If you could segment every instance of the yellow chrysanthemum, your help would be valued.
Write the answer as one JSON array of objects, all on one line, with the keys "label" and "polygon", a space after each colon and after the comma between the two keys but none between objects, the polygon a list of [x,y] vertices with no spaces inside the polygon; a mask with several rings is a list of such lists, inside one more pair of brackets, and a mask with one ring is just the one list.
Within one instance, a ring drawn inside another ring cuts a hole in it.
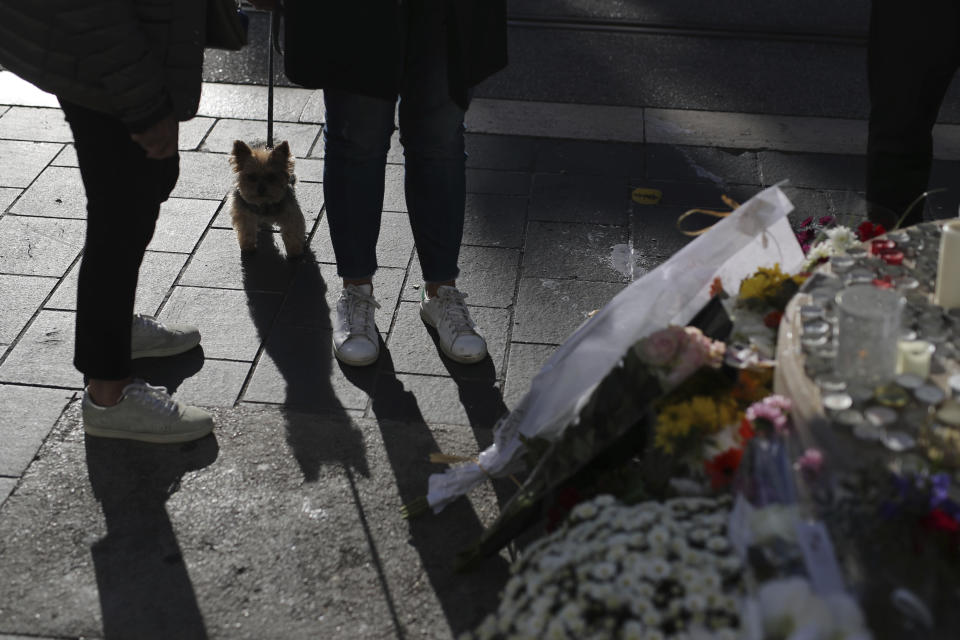
[{"label": "yellow chrysanthemum", "polygon": [[736,401],[730,397],[719,399],[709,396],[694,396],[690,400],[665,406],[658,416],[655,431],[654,446],[668,454],[674,454],[683,445],[690,442],[690,438],[703,438],[718,432],[726,426],[739,420],[739,411]]}]

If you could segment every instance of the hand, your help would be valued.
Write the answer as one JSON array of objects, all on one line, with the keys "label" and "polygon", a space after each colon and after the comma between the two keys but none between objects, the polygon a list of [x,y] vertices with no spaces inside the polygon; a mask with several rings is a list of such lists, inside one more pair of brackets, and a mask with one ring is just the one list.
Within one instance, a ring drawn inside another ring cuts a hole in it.
[{"label": "hand", "polygon": [[278,0],[249,0],[250,4],[252,4],[256,9],[264,11],[271,11],[277,8]]},{"label": "hand", "polygon": [[145,150],[147,158],[154,159],[163,159],[171,157],[177,153],[178,145],[179,122],[171,116],[167,116],[141,133],[131,134],[131,138]]}]

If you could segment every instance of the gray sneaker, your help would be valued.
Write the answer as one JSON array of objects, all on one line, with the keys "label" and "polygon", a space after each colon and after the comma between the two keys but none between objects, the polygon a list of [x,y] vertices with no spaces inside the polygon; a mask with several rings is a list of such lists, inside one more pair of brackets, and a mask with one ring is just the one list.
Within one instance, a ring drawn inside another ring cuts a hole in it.
[{"label": "gray sneaker", "polygon": [[466,364],[479,362],[487,356],[487,345],[470,315],[463,299],[468,295],[451,286],[440,286],[437,291],[437,296],[433,298],[426,298],[426,285],[421,292],[420,313],[422,320],[437,330],[439,346],[445,355],[455,361]]},{"label": "gray sneaker", "polygon": [[151,357],[163,357],[176,355],[190,350],[200,343],[200,332],[196,327],[185,325],[166,325],[150,315],[135,314],[132,325],[131,354],[132,359]]},{"label": "gray sneaker", "polygon": [[347,285],[342,291],[337,303],[335,322],[332,335],[335,357],[343,363],[354,366],[364,366],[372,364],[379,358],[379,336],[375,324],[375,310],[380,307],[372,294],[372,285],[363,285]]},{"label": "gray sneaker", "polygon": [[154,443],[179,443],[198,439],[210,433],[213,428],[212,416],[197,408],[180,403],[169,395],[164,387],[152,386],[141,380],[136,380],[124,388],[119,403],[108,407],[99,406],[91,400],[89,393],[85,391],[82,402],[82,414],[86,433],[92,436],[135,440]]}]

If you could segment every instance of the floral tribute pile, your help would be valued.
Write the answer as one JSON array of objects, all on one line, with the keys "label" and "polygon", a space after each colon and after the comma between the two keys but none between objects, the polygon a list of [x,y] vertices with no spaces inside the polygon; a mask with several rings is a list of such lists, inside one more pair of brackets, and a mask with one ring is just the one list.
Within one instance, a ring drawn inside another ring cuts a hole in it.
[{"label": "floral tribute pile", "polygon": [[604,494],[574,508],[563,527],[536,541],[512,567],[512,574],[497,612],[489,615],[474,632],[461,635],[461,640],[486,640],[516,638],[631,640],[699,639],[732,640],[738,638],[743,562],[733,551],[726,534],[731,498],[682,498],[627,506]]}]

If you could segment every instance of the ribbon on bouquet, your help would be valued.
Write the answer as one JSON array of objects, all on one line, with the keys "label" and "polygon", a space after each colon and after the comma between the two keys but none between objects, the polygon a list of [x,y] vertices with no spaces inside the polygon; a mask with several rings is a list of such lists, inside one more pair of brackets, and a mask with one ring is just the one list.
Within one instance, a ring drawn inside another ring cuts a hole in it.
[{"label": "ribbon on bouquet", "polygon": [[690,209],[677,218],[676,225],[679,231],[685,235],[693,237],[703,234],[711,228],[713,223],[701,229],[693,231],[683,229],[681,223],[687,218],[695,214],[701,214],[706,215],[720,219],[727,217],[741,205],[726,195],[722,193],[721,198],[726,205],[731,209],[728,211],[721,211],[699,208]]}]

